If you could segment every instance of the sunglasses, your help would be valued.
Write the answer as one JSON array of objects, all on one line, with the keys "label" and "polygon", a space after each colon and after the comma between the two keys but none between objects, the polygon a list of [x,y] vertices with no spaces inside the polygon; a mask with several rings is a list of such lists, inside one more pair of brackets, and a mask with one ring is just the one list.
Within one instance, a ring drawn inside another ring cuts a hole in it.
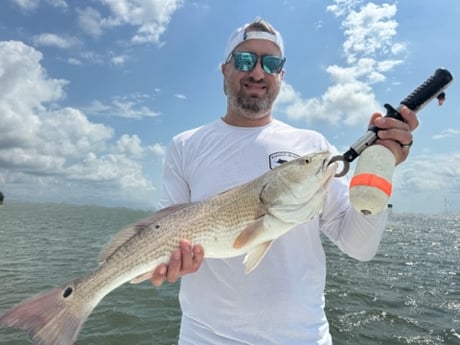
[{"label": "sunglasses", "polygon": [[[257,63],[259,56],[253,52],[240,51],[236,52],[233,52],[230,58],[227,62],[228,63],[233,56],[234,64],[235,68],[240,71],[247,72],[252,71],[255,67]],[[271,74],[277,74],[281,72],[285,63],[286,59],[279,56],[271,55],[264,55],[260,57],[262,67],[265,72]]]}]

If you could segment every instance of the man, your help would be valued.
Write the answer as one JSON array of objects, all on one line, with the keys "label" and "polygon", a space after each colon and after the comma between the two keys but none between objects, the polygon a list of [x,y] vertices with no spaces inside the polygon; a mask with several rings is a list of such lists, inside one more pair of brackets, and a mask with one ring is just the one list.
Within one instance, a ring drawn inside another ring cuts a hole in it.
[{"label": "man", "polygon": [[[226,259],[204,259],[204,250],[200,245],[182,241],[179,250],[172,253],[169,265],[160,265],[153,274],[152,283],[158,287],[165,279],[172,283],[181,277],[180,299],[182,314],[179,344],[209,345],[214,344],[332,344],[328,323],[324,311],[324,293],[326,273],[325,255],[321,243],[320,232],[324,233],[345,253],[359,260],[370,260],[376,253],[385,225],[385,214],[365,216],[353,210],[348,200],[348,181],[343,178],[334,178],[319,217],[294,229],[275,241],[258,267],[246,276],[241,257]],[[313,131],[294,128],[273,118],[272,107],[279,92],[284,74],[284,48],[281,36],[272,26],[263,20],[259,19],[236,30],[230,37],[221,69],[224,79],[224,90],[227,96],[227,110],[224,116],[213,123],[182,133],[175,137],[168,151],[164,168],[162,206],[201,200],[256,178],[281,161],[291,159],[304,154],[333,148],[322,135]],[[406,159],[412,139],[411,131],[417,127],[418,123],[414,113],[404,107],[401,111],[405,122],[383,117],[377,113],[371,116],[370,123],[380,128],[377,144],[384,145],[392,151],[398,164]]]}]

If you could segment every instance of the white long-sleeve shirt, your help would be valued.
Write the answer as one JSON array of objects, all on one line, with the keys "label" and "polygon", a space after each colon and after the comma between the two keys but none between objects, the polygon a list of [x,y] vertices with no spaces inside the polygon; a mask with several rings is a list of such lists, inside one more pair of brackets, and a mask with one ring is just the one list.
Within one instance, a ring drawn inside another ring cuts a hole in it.
[{"label": "white long-sleeve shirt", "polygon": [[[325,233],[344,253],[360,260],[369,260],[376,254],[383,232],[386,218],[384,213],[374,216],[364,216],[354,211],[350,206],[348,196],[348,181],[344,178],[334,178],[319,217],[295,228],[276,240],[258,267],[248,275],[244,273],[243,257],[224,259],[205,259],[198,272],[182,277],[179,297],[182,311],[179,345],[265,344],[302,345],[318,344],[327,345],[333,344],[324,310],[324,294],[326,274],[326,262],[319,232]],[[219,120],[202,127],[181,133],[175,137],[168,150],[164,168],[161,207],[179,203],[202,200],[258,177],[279,163],[308,153],[333,149],[323,136],[317,132],[295,128],[276,120],[265,126],[253,128],[233,127]]]}]

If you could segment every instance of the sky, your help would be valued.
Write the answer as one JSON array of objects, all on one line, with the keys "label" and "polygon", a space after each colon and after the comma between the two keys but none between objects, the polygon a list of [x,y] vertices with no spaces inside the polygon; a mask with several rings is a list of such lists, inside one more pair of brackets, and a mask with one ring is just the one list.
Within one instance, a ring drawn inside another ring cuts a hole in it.
[{"label": "sky", "polygon": [[275,1],[257,0],[3,0],[0,6],[0,189],[8,200],[73,203],[155,210],[161,189],[161,174],[165,153],[172,137],[180,132],[215,120],[225,114],[226,105],[220,68],[228,35],[236,28],[261,16],[283,34],[287,60],[282,88],[273,112],[275,117],[296,127],[313,129],[322,133],[342,153],[365,133],[371,113],[378,111],[385,114],[383,104],[389,103],[395,106],[439,68],[447,68],[455,77],[446,92],[446,100],[442,106],[433,101],[418,113],[420,124],[414,133],[414,141],[409,158],[395,169],[391,202],[395,211],[429,213],[460,212],[460,113],[459,84],[455,79],[460,61],[460,47],[457,36],[460,4],[457,0],[430,1],[288,0]]}]

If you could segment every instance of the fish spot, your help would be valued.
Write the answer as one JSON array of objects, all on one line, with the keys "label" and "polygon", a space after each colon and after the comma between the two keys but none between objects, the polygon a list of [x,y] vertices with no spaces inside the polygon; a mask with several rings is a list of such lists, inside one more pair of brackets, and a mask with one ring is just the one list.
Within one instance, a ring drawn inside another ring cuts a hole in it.
[{"label": "fish spot", "polygon": [[64,292],[63,295],[64,298],[68,298],[73,292],[73,291],[72,287],[67,287]]},{"label": "fish spot", "polygon": [[156,228],[154,229],[159,229],[160,228],[160,224],[156,224],[154,227]]}]

